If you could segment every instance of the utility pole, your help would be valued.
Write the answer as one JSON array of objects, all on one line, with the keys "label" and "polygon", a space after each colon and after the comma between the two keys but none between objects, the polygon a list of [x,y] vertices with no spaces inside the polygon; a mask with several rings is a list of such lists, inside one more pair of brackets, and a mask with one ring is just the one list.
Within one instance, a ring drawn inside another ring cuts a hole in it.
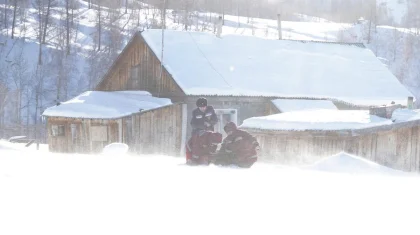
[{"label": "utility pole", "polygon": [[166,23],[166,0],[162,0],[163,4],[162,3],[161,20],[162,27],[161,44],[161,64],[159,80],[158,84],[158,97],[162,96],[161,95],[161,89],[163,82],[163,73],[164,65],[163,67],[164,51],[164,35]]}]

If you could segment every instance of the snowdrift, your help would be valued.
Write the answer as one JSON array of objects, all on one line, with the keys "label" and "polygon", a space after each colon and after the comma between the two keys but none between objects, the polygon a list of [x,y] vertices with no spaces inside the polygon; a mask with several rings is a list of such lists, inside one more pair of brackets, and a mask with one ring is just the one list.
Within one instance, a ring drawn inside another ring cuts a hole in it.
[{"label": "snowdrift", "polygon": [[121,143],[112,143],[104,147],[102,154],[105,155],[122,155],[127,154],[128,150],[129,150],[129,146],[127,144]]},{"label": "snowdrift", "polygon": [[362,157],[357,156],[353,155],[343,152],[342,152],[335,155],[328,157],[317,162],[311,165],[303,168],[310,170],[338,173],[359,174],[375,174],[398,175],[403,175],[410,174],[405,172],[392,169],[387,167],[368,160]]}]

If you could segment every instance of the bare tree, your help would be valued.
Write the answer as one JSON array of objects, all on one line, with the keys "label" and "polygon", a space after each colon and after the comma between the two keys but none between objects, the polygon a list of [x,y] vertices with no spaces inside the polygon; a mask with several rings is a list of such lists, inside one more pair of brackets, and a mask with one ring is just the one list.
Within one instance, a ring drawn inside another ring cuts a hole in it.
[{"label": "bare tree", "polygon": [[26,37],[27,27],[28,9],[27,11],[29,3],[24,1],[22,2],[21,3],[19,8],[20,29],[20,35],[18,35],[22,38],[24,38]]},{"label": "bare tree", "polygon": [[[74,41],[78,41],[77,40],[79,29],[78,30],[79,25],[77,17],[75,20],[75,11],[79,9],[79,7],[80,7],[78,2],[74,0],[71,0],[71,6],[70,4],[71,12],[71,23],[70,28],[74,30],[75,33],[73,34],[74,36]],[[75,22],[76,20],[76,24]],[[70,36],[71,38],[71,35]]]},{"label": "bare tree", "polygon": [[[375,31],[376,32],[376,5],[372,4],[371,3],[370,10],[369,23],[368,34],[367,43],[369,44],[371,41],[371,35],[372,23],[374,23]],[[373,22],[374,20],[375,22]]]},{"label": "bare tree", "polygon": [[43,29],[43,19],[44,1],[42,0],[38,0],[34,1],[35,8],[37,9],[38,21],[38,35],[39,43],[38,60],[38,65],[41,65],[42,63],[42,47]]},{"label": "bare tree", "polygon": [[138,3],[134,6],[136,6],[137,12],[137,27],[141,26],[140,25],[141,15],[141,3]]},{"label": "bare tree", "polygon": [[40,122],[40,114],[42,109],[43,109],[42,105],[43,89],[44,83],[43,85],[44,77],[44,66],[42,65],[38,65],[36,70],[35,79],[35,103],[34,122],[33,120],[34,126],[34,139],[38,141],[39,137],[40,138],[38,126],[38,122]]},{"label": "bare tree", "polygon": [[399,41],[400,35],[397,29],[394,24],[393,33],[393,43],[392,47],[393,55],[393,59],[394,63],[396,61],[397,53],[397,49],[399,46]]},{"label": "bare tree", "polygon": [[11,36],[12,40],[14,38],[14,34],[15,26],[16,18],[17,4],[18,0],[14,0],[14,8],[13,13],[12,28]]},{"label": "bare tree", "polygon": [[420,16],[418,12],[420,11],[420,2],[415,0],[408,0],[407,3],[408,10],[407,13],[407,26],[415,29],[415,33],[417,36],[420,32]]},{"label": "bare tree", "polygon": [[58,64],[58,69],[56,87],[56,101],[58,102],[68,97],[63,96],[62,92],[63,88],[63,84],[68,82],[67,81],[68,73],[66,65],[67,65],[67,59],[65,58],[69,58],[68,56],[64,56],[64,52],[60,51],[56,54],[58,54],[57,60]]},{"label": "bare tree", "polygon": [[97,28],[98,26],[98,51],[102,50],[101,49],[101,41],[102,27],[101,23],[102,19],[100,18],[102,18],[101,13],[101,4],[99,0],[98,2],[98,10],[97,14],[98,22]]},{"label": "bare tree", "polygon": [[121,34],[121,30],[119,22],[120,17],[119,12],[114,9],[118,9],[119,5],[115,2],[108,2],[109,6],[106,10],[107,15],[107,19],[106,23],[104,20],[104,27],[108,30],[103,33],[106,37],[108,39],[106,43],[107,48],[105,49],[108,49],[108,53],[113,57],[117,55],[122,44],[123,39]]},{"label": "bare tree", "polygon": [[[7,74],[7,70],[5,67],[4,63],[0,63],[0,138],[4,135],[3,130],[4,130],[5,122],[5,116],[6,98],[9,90],[8,87],[8,83],[7,78],[8,78]],[[0,55],[2,54],[0,51]]]},{"label": "bare tree", "polygon": [[22,132],[22,110],[25,108],[22,106],[24,102],[24,97],[28,95],[24,93],[29,82],[27,79],[28,77],[27,71],[28,69],[28,64],[23,53],[23,46],[22,46],[19,53],[14,57],[11,66],[10,64],[11,70],[11,74],[12,82],[14,86],[14,90],[16,91],[16,98],[14,107],[16,111],[15,110],[15,115],[14,119],[16,124],[20,127],[20,135]]},{"label": "bare tree", "polygon": [[4,122],[5,116],[5,112],[6,98],[8,93],[8,89],[5,83],[4,83],[0,81],[0,137],[3,135],[2,130],[4,130],[5,123]]},{"label": "bare tree", "polygon": [[42,41],[43,44],[45,44],[46,40],[47,31],[49,22],[50,14],[51,5],[53,0],[48,0],[46,16],[45,17],[45,22],[43,34]]},{"label": "bare tree", "polygon": [[4,27],[6,30],[6,38],[8,35],[8,13],[7,15],[8,11],[8,0],[5,0],[4,13]]},{"label": "bare tree", "polygon": [[69,12],[70,5],[69,1],[71,0],[66,0],[66,51],[68,56],[70,53],[70,10]]}]

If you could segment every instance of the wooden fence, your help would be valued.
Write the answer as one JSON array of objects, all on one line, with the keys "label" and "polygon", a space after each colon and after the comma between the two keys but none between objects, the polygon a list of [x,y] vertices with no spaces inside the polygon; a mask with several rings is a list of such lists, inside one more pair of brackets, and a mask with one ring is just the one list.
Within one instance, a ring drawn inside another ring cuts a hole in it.
[{"label": "wooden fence", "polygon": [[334,131],[281,131],[250,129],[245,129],[258,138],[262,149],[260,160],[294,165],[310,164],[321,159],[338,153],[342,151],[352,154],[364,157],[370,160],[389,167],[400,170],[418,172],[420,171],[420,120],[407,122],[399,123],[378,127],[356,130]]}]

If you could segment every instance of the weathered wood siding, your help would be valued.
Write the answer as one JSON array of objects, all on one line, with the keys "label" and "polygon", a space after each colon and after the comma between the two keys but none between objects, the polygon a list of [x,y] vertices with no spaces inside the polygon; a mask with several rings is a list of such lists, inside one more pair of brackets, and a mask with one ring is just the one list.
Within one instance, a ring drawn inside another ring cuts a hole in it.
[{"label": "weathered wood siding", "polygon": [[161,68],[161,64],[159,59],[146,43],[139,33],[130,42],[111,67],[108,72],[97,86],[96,90],[105,91],[130,90],[143,90],[148,91],[155,96],[173,98],[173,102],[181,101],[184,96],[183,90],[179,87],[165,68],[163,70],[162,79],[160,79]]},{"label": "weathered wood siding", "polygon": [[179,156],[182,148],[182,135],[183,119],[182,104],[175,104],[173,105],[154,110],[149,111],[132,116],[133,124],[132,123],[133,133],[133,151],[139,154],[161,154],[175,156]]},{"label": "weathered wood siding", "polygon": [[281,112],[280,111],[272,102],[267,102],[266,107],[267,105],[266,112],[266,116],[269,115],[277,114]]},{"label": "weathered wood siding", "polygon": [[[102,151],[103,147],[111,143],[120,141],[119,140],[118,121],[114,120],[107,120],[103,121],[101,120],[79,119],[69,118],[49,117],[47,120],[48,137],[47,139],[50,152],[73,153],[97,153]],[[107,141],[91,141],[91,130],[93,126],[105,126],[107,129]],[[64,125],[64,136],[52,136],[52,125]]]},{"label": "weathered wood siding", "polygon": [[396,169],[407,171],[420,171],[420,120],[415,122],[395,124],[383,127],[373,128],[358,131],[328,132],[318,132],[304,131],[300,132],[284,131],[269,131],[250,129],[245,129],[257,137],[262,149],[261,160],[293,165],[310,164],[321,159],[338,153],[342,151],[352,154],[364,157],[380,164]]}]

